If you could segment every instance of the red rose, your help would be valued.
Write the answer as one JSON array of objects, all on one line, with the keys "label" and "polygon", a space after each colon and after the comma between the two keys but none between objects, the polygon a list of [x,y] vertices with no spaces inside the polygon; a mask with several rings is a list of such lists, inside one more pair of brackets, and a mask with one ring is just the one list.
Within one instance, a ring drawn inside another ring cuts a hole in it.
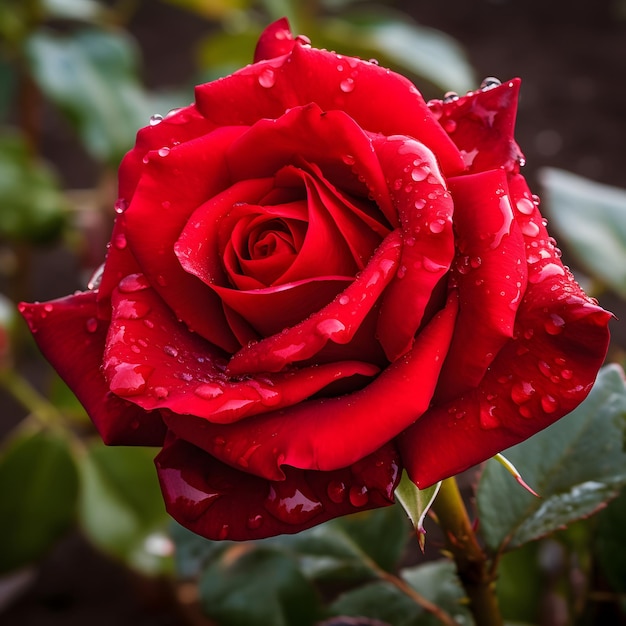
[{"label": "red rose", "polygon": [[99,288],[49,303],[21,305],[41,349],[85,405],[106,443],[163,446],[156,463],[168,510],[180,523],[209,538],[245,539],[298,531],[333,517],[391,503],[402,467],[420,488],[457,473],[534,434],[572,410],[585,398],[606,353],[609,315],[584,294],[564,265],[519,169],[522,156],[512,137],[519,81],[487,86],[455,100],[426,103],[410,81],[373,63],[312,48],[304,38],[293,38],[284,20],[267,28],[258,45],[255,63],[227,77],[198,87],[194,103],[141,130],[120,168],[118,215]]}]

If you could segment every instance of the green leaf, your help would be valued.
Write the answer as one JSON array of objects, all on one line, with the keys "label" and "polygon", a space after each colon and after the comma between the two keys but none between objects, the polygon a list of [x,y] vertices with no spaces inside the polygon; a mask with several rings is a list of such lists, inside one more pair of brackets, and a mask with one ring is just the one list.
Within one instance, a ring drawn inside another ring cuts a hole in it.
[{"label": "green leaf", "polygon": [[418,538],[422,552],[424,549],[426,532],[424,528],[424,520],[434,501],[439,491],[442,482],[440,482],[428,488],[421,490],[411,481],[405,471],[395,493],[396,499],[404,509],[412,523],[418,534]]},{"label": "green leaf", "polygon": [[176,522],[172,521],[169,528],[170,536],[175,545],[174,558],[177,577],[181,579],[188,580],[198,577],[211,561],[215,559],[233,543],[228,541],[212,541],[194,533]]},{"label": "green leaf", "polygon": [[295,560],[287,554],[256,543],[229,544],[231,545],[205,571],[199,586],[202,605],[206,615],[223,626],[307,626],[315,621],[318,613],[317,598],[314,588],[301,573]]},{"label": "green leaf", "polygon": [[626,526],[626,491],[623,490],[619,497],[608,505],[606,509],[599,514],[595,550],[601,569],[614,590],[620,593],[626,593],[626,552],[624,548],[624,530]]},{"label": "green leaf", "polygon": [[154,450],[130,447],[106,447],[100,444],[93,444],[82,460],[81,467],[83,486],[80,503],[80,518],[87,536],[101,549],[123,560],[132,566],[146,573],[156,573],[170,570],[173,546],[166,533],[169,519],[166,513],[153,462]]},{"label": "green leaf", "polygon": [[[440,622],[433,615],[422,608],[412,599],[395,586],[388,582],[375,582],[344,593],[330,607],[332,614],[357,617],[365,616],[398,626],[439,626]],[[441,560],[402,570],[401,577],[421,595],[444,610],[457,620],[459,624],[472,624],[469,613],[461,603],[464,594],[455,573],[455,567],[452,562]]]},{"label": "green leaf", "polygon": [[615,364],[602,369],[594,386],[588,397],[576,410],[547,429],[504,453],[542,497],[537,498],[517,486],[507,470],[494,460],[488,462],[479,483],[477,499],[482,534],[491,550],[512,549],[546,535],[576,520],[590,515],[618,494],[619,490],[626,482],[626,453],[623,448],[626,424],[626,390],[623,371]]},{"label": "green leaf", "polygon": [[58,35],[43,30],[32,35],[27,42],[26,49],[31,71],[39,87],[66,115],[75,128],[87,150],[97,159],[116,164],[133,143],[137,129],[146,125],[150,113],[148,100],[138,80],[138,56],[134,43],[121,31],[103,31],[92,28],[85,28],[66,35]]},{"label": "green leaf", "polygon": [[598,279],[621,296],[626,298],[626,190],[597,183],[562,170],[546,168],[539,173],[551,222],[559,233],[563,241],[567,243],[568,250],[586,272]]},{"label": "green leaf", "polygon": [[43,556],[74,521],[78,489],[78,474],[66,441],[42,432],[18,439],[10,443],[0,460],[0,571],[5,572],[22,566]]},{"label": "green leaf", "polygon": [[43,243],[51,241],[58,237],[66,221],[67,202],[60,191],[55,176],[42,162],[33,159],[22,137],[16,133],[5,132],[0,137],[0,196],[2,203],[0,214],[0,237],[14,241],[36,243]]},{"label": "green leaf", "polygon": [[410,21],[406,15],[389,12],[372,14],[361,11],[354,16],[339,18],[330,21],[326,30],[328,36],[334,40],[333,45],[346,54],[356,54],[364,58],[375,57],[383,64],[391,64],[400,71],[408,72],[425,79],[445,92],[451,90],[461,93],[477,88],[478,83],[464,51],[457,41],[445,33]]}]

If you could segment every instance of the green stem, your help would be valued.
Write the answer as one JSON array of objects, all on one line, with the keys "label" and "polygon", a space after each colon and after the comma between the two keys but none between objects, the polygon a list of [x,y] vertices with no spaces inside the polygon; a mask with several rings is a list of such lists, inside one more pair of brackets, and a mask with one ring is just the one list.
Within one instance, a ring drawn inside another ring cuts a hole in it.
[{"label": "green stem", "polygon": [[503,622],[495,591],[495,580],[487,557],[479,544],[456,481],[453,477],[444,480],[432,508],[446,536],[447,546],[455,562],[458,574],[469,601],[469,606],[477,626],[502,626]]}]

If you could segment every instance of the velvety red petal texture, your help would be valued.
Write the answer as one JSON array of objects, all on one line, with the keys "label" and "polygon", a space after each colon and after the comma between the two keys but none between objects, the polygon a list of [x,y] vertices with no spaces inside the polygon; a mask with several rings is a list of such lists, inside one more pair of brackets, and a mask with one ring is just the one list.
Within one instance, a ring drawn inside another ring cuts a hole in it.
[{"label": "velvety red petal texture", "polygon": [[86,292],[46,303],[26,304],[20,305],[20,311],[26,320],[40,349],[83,405],[96,426],[104,442],[111,445],[137,445],[158,446],[162,444],[165,436],[165,428],[158,412],[147,412],[111,393],[101,371],[102,358],[108,322],[99,319],[95,292]]},{"label": "velvety red petal texture", "polygon": [[482,87],[460,98],[425,101],[409,80],[377,64],[311,47],[306,37],[293,37],[286,20],[278,20],[261,34],[252,64],[231,75],[195,88],[195,103],[151,120],[121,164],[115,226],[101,274],[89,285],[95,290],[43,304],[19,305],[40,348],[87,409],[105,443],[162,446],[156,465],[168,512],[183,525],[210,539],[246,540],[299,531],[340,515],[390,504],[403,467],[421,489],[478,463],[543,429],[576,407],[586,397],[607,351],[609,314],[585,295],[563,263],[520,169],[524,159],[513,137],[520,80]]},{"label": "velvety red petal texture", "polygon": [[329,471],[349,465],[370,454],[404,430],[428,408],[452,334],[457,310],[456,298],[452,296],[447,305],[420,334],[412,351],[397,361],[361,390],[341,396],[310,400],[289,408],[256,416],[233,424],[217,425],[193,416],[164,415],[168,427],[180,438],[193,443],[229,465],[272,480],[283,480],[284,474],[283,465],[305,469]]},{"label": "velvety red petal texture", "polygon": [[553,423],[574,409],[589,393],[597,372],[605,358],[609,340],[608,323],[612,316],[584,294],[560,260],[560,253],[546,231],[538,211],[527,203],[530,193],[522,175],[513,175],[509,180],[511,199],[520,216],[520,228],[524,236],[529,282],[518,309],[512,339],[504,345],[478,385],[449,402],[436,404],[413,426],[405,431],[400,439],[401,455],[411,478],[421,489],[464,470],[525,439]]},{"label": "velvety red petal texture", "polygon": [[522,81],[515,79],[496,87],[475,91],[447,103],[431,102],[431,110],[459,149],[466,167],[471,172],[479,172],[501,167],[508,171],[518,170],[524,159],[520,149],[514,139],[514,130],[519,90]]},{"label": "velvety red petal texture", "polygon": [[168,409],[173,412],[205,417],[214,423],[231,423],[248,416],[297,404],[340,379],[353,376],[370,377],[378,373],[378,368],[369,364],[354,362],[335,363],[254,378],[246,377],[238,381],[224,374],[226,362],[222,353],[197,334],[190,333],[183,324],[177,321],[165,304],[151,288],[143,275],[135,273],[122,280],[112,299],[113,313],[103,357],[104,375],[112,392],[146,409]]},{"label": "velvety red petal texture", "polygon": [[[418,139],[435,153],[444,172],[450,174],[461,171],[465,166],[458,150],[431,113],[416,88],[405,78],[373,63],[309,47],[297,41],[289,54],[249,66],[221,80],[196,87],[196,103],[199,109],[209,120],[220,126],[253,124],[260,119],[278,119],[289,109],[315,103],[324,111],[341,110],[354,119],[365,130],[386,135],[405,134]],[[246,106],[239,105],[245,101]]]},{"label": "velvety red petal texture", "polygon": [[393,502],[393,493],[401,475],[397,453],[392,445],[383,446],[373,454],[348,467],[329,472],[309,471],[287,468],[282,480],[274,481],[252,476],[242,471],[226,466],[205,452],[184,441],[171,437],[155,460],[168,512],[183,525],[201,535],[214,540],[250,540],[274,535],[295,533],[338,516],[389,505]]}]

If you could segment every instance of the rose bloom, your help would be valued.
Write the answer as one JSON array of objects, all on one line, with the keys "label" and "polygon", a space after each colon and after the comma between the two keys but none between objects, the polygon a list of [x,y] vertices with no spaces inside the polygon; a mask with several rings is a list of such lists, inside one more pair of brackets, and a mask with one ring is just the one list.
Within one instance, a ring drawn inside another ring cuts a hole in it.
[{"label": "rose bloom", "polygon": [[197,87],[194,104],[151,120],[121,164],[116,220],[103,272],[91,290],[47,303],[22,304],[20,308],[44,354],[78,396],[107,444],[161,446],[156,465],[168,512],[183,525],[208,538],[240,540],[296,532],[340,515],[390,504],[403,468],[421,489],[474,465],[543,429],[576,407],[587,395],[607,350],[609,314],[583,293],[565,266],[520,170],[524,158],[513,138],[519,81],[491,81],[468,95],[426,103],[411,81],[377,64],[311,47],[306,37],[293,37],[284,19],[262,33],[253,64],[227,77]]}]

